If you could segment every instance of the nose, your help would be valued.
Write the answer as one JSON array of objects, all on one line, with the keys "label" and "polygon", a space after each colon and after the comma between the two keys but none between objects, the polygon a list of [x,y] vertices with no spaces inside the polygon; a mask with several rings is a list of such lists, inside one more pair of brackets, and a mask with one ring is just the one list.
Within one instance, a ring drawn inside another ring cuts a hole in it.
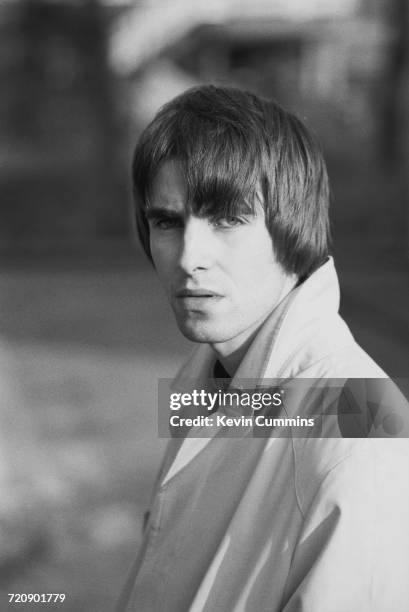
[{"label": "nose", "polygon": [[179,267],[187,274],[191,274],[196,271],[208,269],[211,265],[213,258],[215,245],[213,244],[211,228],[206,219],[190,216],[186,220],[183,232],[179,262]]}]

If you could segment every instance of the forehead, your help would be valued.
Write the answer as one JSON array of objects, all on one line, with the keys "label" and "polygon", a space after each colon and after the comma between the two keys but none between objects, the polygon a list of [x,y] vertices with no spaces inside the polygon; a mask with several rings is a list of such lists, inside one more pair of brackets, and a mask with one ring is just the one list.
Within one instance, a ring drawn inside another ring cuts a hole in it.
[{"label": "forehead", "polygon": [[152,182],[150,199],[150,203],[154,206],[168,207],[175,209],[184,209],[187,199],[187,187],[180,163],[174,160],[170,160],[161,164]]},{"label": "forehead", "polygon": [[260,187],[256,188],[253,193],[243,194],[232,181],[225,181],[216,177],[206,175],[206,170],[199,174],[199,180],[192,181],[187,178],[185,164],[177,159],[171,159],[162,162],[152,180],[146,204],[146,211],[153,208],[162,210],[167,209],[180,213],[188,213],[203,217],[214,218],[240,215],[261,216],[265,214]]}]

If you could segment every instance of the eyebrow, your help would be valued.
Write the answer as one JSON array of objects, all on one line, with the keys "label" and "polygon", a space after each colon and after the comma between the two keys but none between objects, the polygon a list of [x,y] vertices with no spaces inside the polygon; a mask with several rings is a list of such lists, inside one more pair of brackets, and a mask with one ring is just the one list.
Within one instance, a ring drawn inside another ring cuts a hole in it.
[{"label": "eyebrow", "polygon": [[183,212],[179,212],[175,210],[166,207],[162,207],[154,206],[156,207],[151,207],[146,210],[146,215],[145,215],[148,220],[153,219],[163,218],[181,220],[184,216]]}]

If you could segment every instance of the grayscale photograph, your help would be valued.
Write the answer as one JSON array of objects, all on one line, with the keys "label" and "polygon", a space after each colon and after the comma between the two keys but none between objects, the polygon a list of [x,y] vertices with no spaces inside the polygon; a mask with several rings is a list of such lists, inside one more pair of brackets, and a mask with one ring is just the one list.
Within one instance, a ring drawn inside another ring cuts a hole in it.
[{"label": "grayscale photograph", "polygon": [[0,610],[60,610],[64,612],[409,612],[409,0],[0,0]]}]

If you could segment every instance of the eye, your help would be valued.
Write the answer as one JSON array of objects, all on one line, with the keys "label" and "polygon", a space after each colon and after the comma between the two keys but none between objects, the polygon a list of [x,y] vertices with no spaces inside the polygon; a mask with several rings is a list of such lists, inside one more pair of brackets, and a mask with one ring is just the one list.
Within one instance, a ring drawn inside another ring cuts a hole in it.
[{"label": "eye", "polygon": [[244,224],[245,220],[242,218],[235,216],[228,216],[221,218],[215,219],[211,222],[217,227],[224,228],[231,228],[239,226]]},{"label": "eye", "polygon": [[176,228],[181,226],[181,220],[176,218],[170,217],[159,217],[150,220],[150,223],[153,228],[160,230],[167,230]]}]

